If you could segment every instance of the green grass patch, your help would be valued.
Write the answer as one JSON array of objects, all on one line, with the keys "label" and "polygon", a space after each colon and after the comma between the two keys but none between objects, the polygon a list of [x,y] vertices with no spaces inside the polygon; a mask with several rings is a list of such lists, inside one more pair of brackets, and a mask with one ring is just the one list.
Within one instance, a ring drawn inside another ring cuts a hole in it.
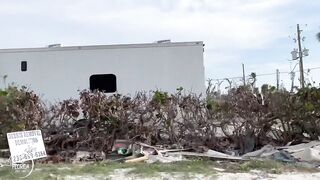
[{"label": "green grass patch", "polygon": [[[36,164],[35,168],[31,175],[27,178],[26,179],[36,180],[41,179],[53,179],[62,178],[68,175],[88,175],[92,174],[94,175],[96,174],[107,175],[112,172],[116,169],[118,168],[118,166],[110,165],[110,167],[105,166],[101,166],[98,164],[84,164],[80,165],[68,164],[52,164],[48,165],[42,164]],[[11,173],[11,168],[8,167],[0,169],[0,179],[14,179],[14,175],[13,177]]]},{"label": "green grass patch", "polygon": [[206,175],[211,175],[216,173],[217,172],[213,169],[214,165],[214,162],[210,161],[204,161],[198,160],[200,161],[189,161],[183,162],[167,163],[168,164],[161,163],[156,163],[147,165],[145,164],[135,164],[136,168],[134,170],[130,171],[130,174],[135,174],[140,176],[144,176],[148,177],[156,175],[158,173],[164,172],[165,173],[185,173],[186,175],[190,174],[194,174],[198,173]]},{"label": "green grass patch", "polygon": [[242,164],[241,163],[239,170],[243,172],[248,172],[251,170],[261,170],[269,173],[278,174],[282,173],[285,169],[285,165],[282,163],[277,161],[271,160],[253,160],[251,161],[246,162]]},{"label": "green grass patch", "polygon": [[[128,173],[128,175],[136,176],[141,177],[150,177],[154,176],[158,173],[164,172],[165,173],[183,173],[187,176],[189,174],[198,173],[206,175],[210,175],[215,173],[214,168],[214,162],[210,161],[184,161],[186,162],[166,163],[168,164],[160,163],[149,164],[143,163],[108,163],[104,162],[89,164],[52,164],[48,165],[42,164],[37,164],[34,171],[27,179],[35,180],[42,179],[62,179],[67,176],[75,176],[96,175],[100,175],[105,177],[111,174],[117,169],[132,169]],[[0,179],[12,179],[14,178],[10,172],[10,168],[0,168]]]},{"label": "green grass patch", "polygon": [[[265,172],[278,174],[283,172],[292,171],[298,171],[302,170],[307,172],[308,168],[301,168],[294,164],[286,164],[271,160],[256,160],[241,162],[222,161],[218,162],[210,160],[194,160],[190,161],[187,161],[171,163],[156,163],[152,164],[140,163],[126,163],[104,162],[85,164],[86,163],[78,164],[36,164],[33,174],[26,179],[33,180],[50,179],[63,179],[67,176],[85,177],[86,176],[92,177],[95,179],[104,179],[108,178],[108,175],[115,174],[116,176],[115,170],[128,170],[127,173],[128,177],[158,177],[159,173],[164,173],[181,176],[186,179],[192,178],[194,174],[201,174],[210,177],[214,177],[217,172],[214,168],[221,168],[230,173],[243,172],[248,172],[251,170],[260,170]],[[9,167],[0,167],[0,180],[15,179],[10,172],[11,168]],[[314,172],[313,170],[308,172]]]}]

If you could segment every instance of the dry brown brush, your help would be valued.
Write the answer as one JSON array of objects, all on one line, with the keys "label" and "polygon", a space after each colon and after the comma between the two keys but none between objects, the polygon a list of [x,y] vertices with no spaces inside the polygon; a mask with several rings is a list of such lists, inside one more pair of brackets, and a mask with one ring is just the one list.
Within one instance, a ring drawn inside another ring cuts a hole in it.
[{"label": "dry brown brush", "polygon": [[209,88],[205,96],[182,93],[182,89],[178,89],[176,94],[169,94],[165,92],[157,91],[148,93],[144,92],[137,93],[134,97],[130,97],[117,94],[108,95],[102,92],[85,90],[81,91],[78,99],[68,99],[49,107],[45,106],[37,95],[30,90],[22,88],[11,87],[0,93],[0,142],[3,148],[7,147],[5,136],[7,132],[23,130],[38,129],[42,130],[48,154],[53,155],[58,154],[67,160],[77,152],[81,150],[94,152],[99,150],[109,154],[115,139],[129,139],[135,141],[141,141],[153,145],[157,145],[169,148],[191,148],[197,151],[201,151],[207,148],[223,151],[235,151],[241,154],[248,152],[268,144],[282,145],[293,141],[314,140],[319,138],[320,96],[320,89],[313,87],[302,88],[296,93],[290,93],[284,90],[278,90],[265,84],[260,92],[249,87],[242,87],[231,89],[224,95],[220,95]]}]

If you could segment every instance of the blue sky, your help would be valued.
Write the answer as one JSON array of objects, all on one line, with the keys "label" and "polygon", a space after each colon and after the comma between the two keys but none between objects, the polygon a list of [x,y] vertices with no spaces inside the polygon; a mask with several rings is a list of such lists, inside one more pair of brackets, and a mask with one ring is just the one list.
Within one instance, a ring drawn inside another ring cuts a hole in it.
[{"label": "blue sky", "polygon": [[[310,56],[305,58],[305,68],[320,67],[320,44],[315,37],[316,33],[320,31],[320,0],[314,0],[182,0],[57,0],[53,1],[45,0],[30,0],[26,1],[18,0],[0,0],[0,20],[1,24],[0,43],[0,48],[33,47],[41,47],[55,43],[66,45],[113,44],[126,43],[144,43],[162,39],[170,39],[174,41],[202,41],[206,44],[204,58],[207,78],[217,79],[242,75],[241,63],[245,64],[247,75],[254,71],[258,74],[273,73],[277,68],[282,72],[290,72],[290,53],[296,45],[292,40],[295,35],[297,23],[301,24],[305,38],[304,46],[310,50]],[[275,84],[275,75],[268,76],[258,76],[257,86],[266,83]],[[312,70],[308,78],[320,83],[320,69]],[[283,73],[280,78],[286,88],[290,84],[288,74]],[[295,83],[298,84],[297,74]],[[296,62],[291,62],[293,67]]]}]

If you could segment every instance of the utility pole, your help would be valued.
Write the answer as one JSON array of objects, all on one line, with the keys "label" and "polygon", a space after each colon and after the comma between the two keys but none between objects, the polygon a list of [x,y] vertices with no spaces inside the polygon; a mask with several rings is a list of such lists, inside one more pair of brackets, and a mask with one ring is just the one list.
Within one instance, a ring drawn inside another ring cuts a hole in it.
[{"label": "utility pole", "polygon": [[294,89],[294,85],[295,73],[296,72],[292,71],[290,72],[291,84],[291,91],[290,92],[292,93]]},{"label": "utility pole", "polygon": [[304,88],[304,77],[303,62],[303,55],[301,45],[301,35],[300,37],[301,31],[299,27],[299,24],[297,24],[297,36],[298,46],[299,50],[298,48],[299,54],[299,61],[300,77],[300,87],[303,88]]},{"label": "utility pole", "polygon": [[280,74],[279,69],[276,69],[276,82],[277,92],[279,89],[279,84]]},{"label": "utility pole", "polygon": [[246,86],[245,75],[245,73],[244,64],[242,63],[243,77],[243,82],[244,86]]}]

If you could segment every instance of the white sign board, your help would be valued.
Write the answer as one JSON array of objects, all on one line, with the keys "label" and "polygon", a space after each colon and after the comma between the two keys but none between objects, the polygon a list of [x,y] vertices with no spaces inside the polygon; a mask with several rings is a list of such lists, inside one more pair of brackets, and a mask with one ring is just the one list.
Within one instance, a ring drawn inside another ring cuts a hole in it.
[{"label": "white sign board", "polygon": [[24,131],[7,133],[7,137],[11,156],[12,163],[20,163],[29,160],[37,159],[42,158],[47,156],[42,136],[41,130],[32,130],[30,131]]}]

